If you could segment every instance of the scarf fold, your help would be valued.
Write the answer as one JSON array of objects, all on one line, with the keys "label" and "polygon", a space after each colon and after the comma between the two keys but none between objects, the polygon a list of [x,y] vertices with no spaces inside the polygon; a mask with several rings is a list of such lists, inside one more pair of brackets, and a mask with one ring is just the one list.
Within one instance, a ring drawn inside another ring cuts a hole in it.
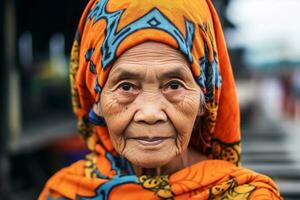
[{"label": "scarf fold", "polygon": [[[93,199],[225,199],[258,199],[257,196],[267,199],[281,199],[274,183],[267,177],[239,167],[240,161],[240,118],[236,90],[230,62],[221,26],[216,12],[210,0],[195,0],[191,1],[183,0],[90,0],[81,18],[72,48],[70,64],[70,72],[72,103],[78,122],[79,132],[83,137],[92,153],[82,160],[60,171],[49,180],[38,200],[53,200],[76,199],[84,200]],[[205,95],[207,110],[202,120],[201,127],[191,136],[190,145],[196,148],[211,159],[197,164],[170,175],[156,177],[146,176],[136,177],[129,162],[117,154],[111,143],[106,125],[93,126],[89,121],[89,112],[98,101],[114,61],[127,50],[146,41],[153,41],[166,44],[180,51],[186,58],[190,65],[194,77]]]},{"label": "scarf fold", "polygon": [[69,199],[92,200],[101,199],[105,200],[132,199],[164,199],[168,200],[175,199],[197,199],[202,200],[211,199],[215,200],[220,199],[232,199],[247,200],[270,199],[274,200],[281,199],[276,186],[270,178],[252,171],[238,167],[226,161],[218,160],[209,160],[198,163],[168,176],[145,176],[136,177],[129,168],[126,160],[119,160],[119,165],[111,165],[110,159],[116,159],[113,155],[107,154],[102,156],[95,154],[89,154],[86,159],[78,162],[62,170],[53,176],[47,183],[38,200],[64,200]]}]

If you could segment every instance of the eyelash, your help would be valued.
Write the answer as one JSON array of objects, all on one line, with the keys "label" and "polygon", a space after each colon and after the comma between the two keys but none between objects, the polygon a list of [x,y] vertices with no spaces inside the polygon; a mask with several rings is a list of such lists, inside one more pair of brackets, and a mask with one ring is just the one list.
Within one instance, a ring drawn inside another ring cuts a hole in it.
[{"label": "eyelash", "polygon": [[[122,90],[126,92],[130,91],[131,87],[132,89],[136,89],[138,87],[134,84],[129,82],[122,82],[124,83],[120,83],[117,88]],[[180,86],[178,87],[184,87],[184,84],[177,80],[172,80],[168,82],[165,86],[167,88],[171,87],[172,84],[176,84]],[[125,87],[123,86],[128,86],[130,87],[129,90],[125,90],[121,87]],[[175,90],[177,89],[173,89],[171,90]]]},{"label": "eyelash", "polygon": [[[175,80],[173,80],[169,82],[165,85],[168,87],[169,87],[173,84],[176,84],[180,86],[180,87],[184,87],[183,83],[179,82],[181,81]],[[176,90],[175,88],[174,90]],[[178,88],[177,87],[177,89],[178,89]]]},{"label": "eyelash", "polygon": [[[122,89],[123,86],[130,86],[132,88],[136,88],[137,86],[129,82],[122,82],[124,83],[120,83],[117,88],[120,89]],[[124,90],[123,88],[123,91],[127,91],[126,92],[130,90],[131,89],[127,90]]]}]

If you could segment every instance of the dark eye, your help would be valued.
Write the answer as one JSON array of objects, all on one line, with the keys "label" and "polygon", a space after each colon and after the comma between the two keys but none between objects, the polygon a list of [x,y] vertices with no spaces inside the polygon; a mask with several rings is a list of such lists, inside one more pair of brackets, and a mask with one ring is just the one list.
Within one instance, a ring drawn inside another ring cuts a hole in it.
[{"label": "dark eye", "polygon": [[173,81],[169,83],[168,86],[169,88],[173,90],[178,90],[181,86],[182,88],[182,84],[178,81]]},{"label": "dark eye", "polygon": [[123,90],[124,91],[129,91],[133,89],[134,89],[134,85],[130,83],[122,83],[121,85],[120,83],[119,89]]}]

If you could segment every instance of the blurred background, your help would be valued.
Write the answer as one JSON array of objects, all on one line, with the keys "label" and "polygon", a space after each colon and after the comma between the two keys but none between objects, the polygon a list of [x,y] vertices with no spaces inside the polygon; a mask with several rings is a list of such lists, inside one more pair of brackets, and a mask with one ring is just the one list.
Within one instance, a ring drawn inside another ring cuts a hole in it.
[{"label": "blurred background", "polygon": [[[72,113],[71,106],[68,71],[69,53],[78,22],[87,0],[47,0],[43,1],[33,0],[0,0],[0,9],[0,107],[0,199],[11,200],[29,200],[36,199],[47,179],[59,169],[83,157],[88,152],[76,132],[76,120]],[[244,166],[270,176],[276,181],[283,196],[288,200],[300,199],[300,59],[300,26],[298,20],[300,16],[300,0],[215,0],[214,3],[220,16],[227,42],[237,86],[241,110],[242,144],[243,149],[242,162]]]}]

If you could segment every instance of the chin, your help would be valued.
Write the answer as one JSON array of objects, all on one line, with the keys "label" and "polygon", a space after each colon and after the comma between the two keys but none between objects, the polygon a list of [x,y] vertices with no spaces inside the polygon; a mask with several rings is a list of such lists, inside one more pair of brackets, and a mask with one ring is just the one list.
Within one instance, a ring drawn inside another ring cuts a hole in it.
[{"label": "chin", "polygon": [[132,160],[132,161],[128,159],[131,163],[139,167],[150,169],[153,168],[157,168],[162,167],[170,162],[171,162],[172,159],[166,160],[159,159],[155,158],[157,159],[148,159]]}]

